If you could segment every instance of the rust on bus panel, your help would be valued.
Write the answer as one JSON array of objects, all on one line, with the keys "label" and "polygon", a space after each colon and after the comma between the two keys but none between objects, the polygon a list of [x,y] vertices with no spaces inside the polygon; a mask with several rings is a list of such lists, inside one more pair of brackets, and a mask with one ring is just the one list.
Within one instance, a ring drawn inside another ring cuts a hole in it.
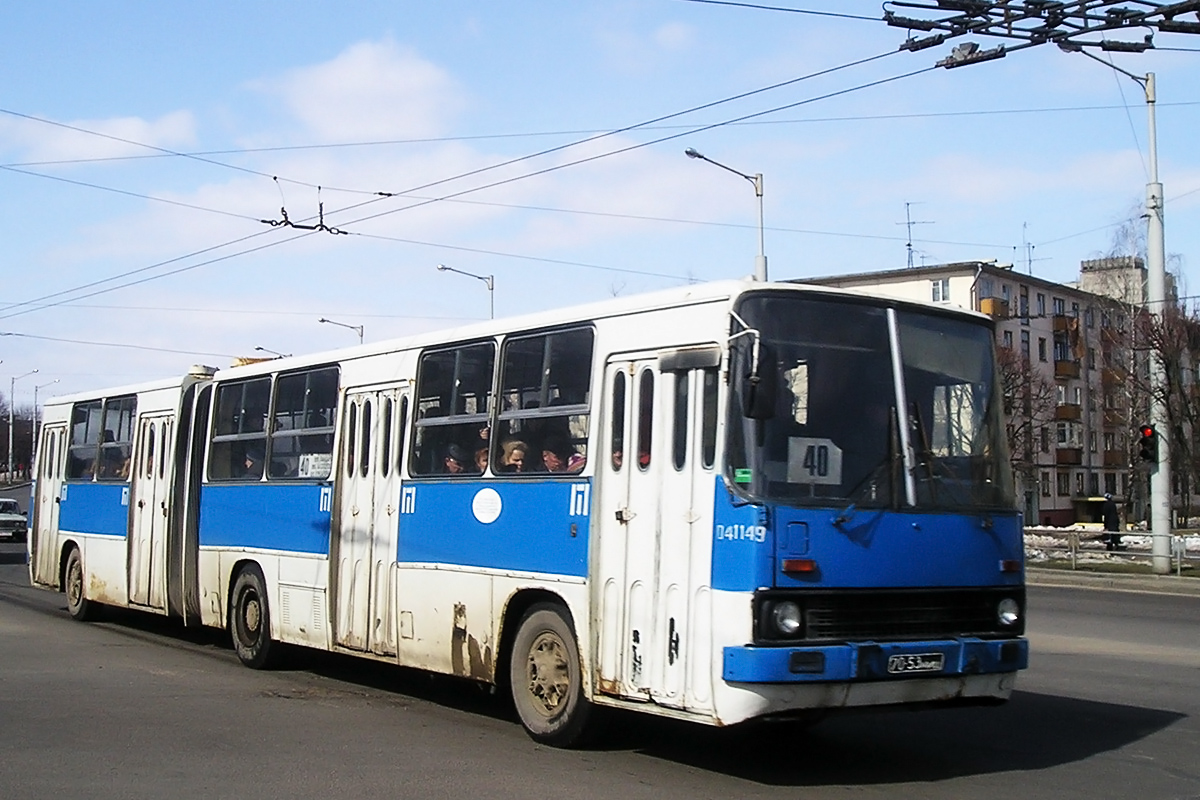
[{"label": "rust on bus panel", "polygon": [[481,646],[479,639],[469,634],[467,624],[467,610],[465,604],[455,602],[454,609],[451,642],[451,672],[456,675],[483,681],[493,681],[493,657],[491,645],[486,643]]},{"label": "rust on bus panel", "polygon": [[89,577],[87,589],[85,596],[88,600],[101,603],[118,604],[123,604],[126,599],[112,594],[108,583],[94,574]]}]

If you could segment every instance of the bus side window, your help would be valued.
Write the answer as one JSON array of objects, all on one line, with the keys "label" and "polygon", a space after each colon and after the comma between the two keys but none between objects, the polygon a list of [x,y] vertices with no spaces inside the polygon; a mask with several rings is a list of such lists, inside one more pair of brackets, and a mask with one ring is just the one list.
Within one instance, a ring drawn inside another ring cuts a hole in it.
[{"label": "bus side window", "polygon": [[261,477],[267,446],[266,427],[271,388],[270,376],[242,381],[225,383],[218,386],[215,404],[213,434],[210,447],[209,476],[211,480],[256,480]]},{"label": "bus side window", "polygon": [[[577,474],[586,466],[590,428],[590,391],[594,333],[590,327],[546,333],[511,337],[504,344],[500,382],[500,407],[494,439],[498,442],[493,470],[499,473],[538,472]],[[513,448],[524,454],[522,462],[504,463]]]},{"label": "bus side window", "polygon": [[399,414],[399,419],[397,423],[397,440],[395,448],[395,468],[398,473],[401,469],[408,421],[409,399],[405,394],[401,399]]},{"label": "bus side window", "polygon": [[701,464],[706,469],[712,469],[715,463],[717,436],[717,429],[718,369],[705,369],[700,372],[702,385],[701,390],[702,407],[701,412]]},{"label": "bus side window", "polygon": [[412,475],[478,475],[480,471],[474,457],[477,450],[489,444],[489,418],[496,347],[491,341],[462,345],[451,349],[427,352],[421,356],[417,385],[417,405],[409,470]]},{"label": "bus side window", "polygon": [[610,448],[611,462],[614,471],[621,471],[624,459],[625,441],[625,412],[626,390],[626,377],[624,371],[618,371],[614,376],[612,406],[612,422]]},{"label": "bus side window", "polygon": [[333,444],[339,377],[336,366],[316,369],[279,376],[275,385],[270,447],[269,477],[273,479],[293,479],[326,480],[331,473],[333,465]]},{"label": "bus side window", "polygon": [[94,477],[98,457],[102,426],[103,402],[98,400],[77,404],[73,409],[67,475],[67,479],[90,480]]},{"label": "bus side window", "polygon": [[379,467],[382,477],[386,478],[390,475],[391,467],[391,453],[393,429],[394,403],[392,397],[385,397],[380,419],[382,427],[380,438],[381,453],[379,460]]},{"label": "bus side window", "polygon": [[639,378],[638,416],[638,427],[637,442],[638,446],[637,461],[639,470],[645,471],[650,467],[652,456],[652,433],[654,402],[654,374],[650,369],[644,369]]},{"label": "bus side window", "polygon": [[686,461],[689,426],[689,388],[692,372],[681,371],[675,373],[675,386],[673,416],[672,447],[672,455],[673,465],[676,470],[682,470]]}]

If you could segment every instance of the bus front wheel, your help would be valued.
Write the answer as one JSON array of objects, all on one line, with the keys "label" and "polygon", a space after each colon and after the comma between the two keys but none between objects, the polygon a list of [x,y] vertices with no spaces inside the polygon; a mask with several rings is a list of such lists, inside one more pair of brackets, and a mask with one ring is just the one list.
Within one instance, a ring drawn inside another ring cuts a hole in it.
[{"label": "bus front wheel", "polygon": [[541,743],[559,747],[569,747],[582,744],[589,727],[591,704],[583,695],[582,669],[575,635],[561,608],[553,604],[537,604],[530,608],[521,619],[513,645],[510,667],[510,684],[515,707],[522,723],[531,737]]},{"label": "bus front wheel", "polygon": [[232,593],[230,629],[234,648],[242,663],[253,669],[267,669],[274,663],[276,649],[270,635],[270,623],[265,583],[259,570],[253,566],[242,569],[234,584]]},{"label": "bus front wheel", "polygon": [[97,619],[99,610],[98,605],[87,598],[84,573],[82,566],[82,557],[78,548],[72,548],[68,556],[65,570],[64,591],[66,596],[68,612],[72,618],[81,621],[87,621]]}]

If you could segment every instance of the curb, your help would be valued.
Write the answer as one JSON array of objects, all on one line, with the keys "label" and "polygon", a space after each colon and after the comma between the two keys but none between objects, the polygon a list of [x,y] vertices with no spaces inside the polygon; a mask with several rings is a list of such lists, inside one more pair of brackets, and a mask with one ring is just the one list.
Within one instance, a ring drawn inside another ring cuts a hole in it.
[{"label": "curb", "polygon": [[1200,596],[1200,579],[1153,575],[1134,575],[1095,573],[1064,570],[1031,568],[1026,567],[1026,584],[1032,586],[1087,588],[1105,590],[1193,596]]}]

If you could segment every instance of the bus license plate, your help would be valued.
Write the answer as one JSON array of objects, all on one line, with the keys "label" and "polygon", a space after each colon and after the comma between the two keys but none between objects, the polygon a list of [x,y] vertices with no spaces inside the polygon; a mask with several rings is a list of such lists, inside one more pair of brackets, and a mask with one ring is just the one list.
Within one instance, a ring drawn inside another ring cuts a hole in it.
[{"label": "bus license plate", "polygon": [[925,653],[923,654],[891,655],[888,660],[887,669],[889,674],[942,672],[944,665],[944,653]]}]

